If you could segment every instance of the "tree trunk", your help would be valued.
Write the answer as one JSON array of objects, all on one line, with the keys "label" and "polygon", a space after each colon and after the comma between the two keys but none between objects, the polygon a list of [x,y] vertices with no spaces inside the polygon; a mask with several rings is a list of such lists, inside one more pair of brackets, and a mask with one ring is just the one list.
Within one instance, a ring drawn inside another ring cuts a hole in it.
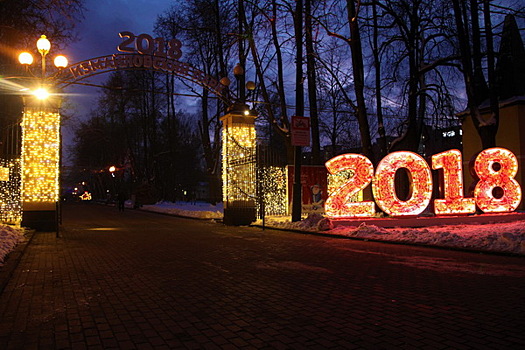
[{"label": "tree trunk", "polygon": [[[495,63],[492,27],[490,8],[490,0],[484,0],[484,11],[485,33],[486,40],[487,62],[489,93],[491,115],[490,120],[491,130],[494,134],[494,139],[496,135],[499,127],[499,107],[498,92],[496,86]],[[494,144],[492,147],[496,146],[495,139]]]},{"label": "tree trunk", "polygon": [[315,55],[312,31],[313,30],[312,25],[311,0],[305,0],[305,28],[306,60],[308,83],[308,90],[310,114],[310,120],[312,144],[311,143],[312,155],[312,164],[322,164],[320,152],[319,115],[317,105],[317,73],[315,61]]},{"label": "tree trunk", "polygon": [[379,48],[378,39],[379,35],[378,31],[377,10],[377,6],[376,1],[374,1],[372,11],[373,9],[373,18],[374,22],[373,33],[373,55],[374,59],[375,81],[376,114],[377,118],[379,139],[378,137],[379,153],[377,156],[378,159],[382,159],[386,155],[387,151],[386,132],[385,133],[384,120],[382,110],[382,101],[381,78],[381,66],[379,54]]},{"label": "tree trunk", "polygon": [[364,95],[364,66],[362,52],[362,47],[356,8],[355,5],[354,0],[347,0],[347,13],[351,37],[350,44],[352,59],[352,67],[354,79],[354,87],[356,96],[357,108],[357,117],[359,125],[362,146],[363,154],[370,159],[374,164],[375,158],[373,154],[368,117],[366,109],[366,103]]},{"label": "tree trunk", "polygon": [[[296,0],[296,10],[294,16],[294,28],[296,43],[296,92],[295,96],[296,100],[296,116],[304,116],[304,90],[303,67],[303,0]],[[301,174],[302,150],[300,146],[295,146],[294,174],[293,189],[292,212],[292,222],[301,221],[302,205],[302,193]]]},{"label": "tree trunk", "polygon": [[201,120],[199,124],[200,128],[199,128],[206,166],[206,173],[213,177],[215,168],[214,165],[215,164],[211,141],[210,137],[209,122],[208,108],[209,92],[206,88],[202,88],[202,103]]},{"label": "tree trunk", "polygon": [[288,120],[286,102],[286,95],[284,89],[284,73],[283,66],[282,51],[278,40],[277,23],[277,7],[276,0],[272,0],[272,18],[271,23],[272,39],[274,46],[276,54],[277,68],[277,90],[279,98],[280,107],[281,115],[281,124],[287,128],[289,127]]},{"label": "tree trunk", "polygon": [[[269,92],[268,91],[262,65],[258,55],[257,47],[253,35],[249,34],[247,37],[248,43],[259,84],[260,91],[265,105],[268,116],[268,120],[276,132],[282,137],[286,145],[286,152],[288,163],[289,165],[293,160],[294,154],[289,131],[289,122],[286,117],[286,104],[284,98],[284,86],[283,82],[284,80],[279,83],[283,95],[279,92],[281,107],[281,111],[285,116],[278,118],[275,114],[272,105]],[[278,79],[282,79],[283,75],[282,68],[282,60],[278,69],[282,70]],[[246,28],[247,28],[246,18],[241,14]],[[275,31],[275,36],[274,43],[277,42],[277,34]],[[276,43],[276,47],[280,46]]]},{"label": "tree trunk", "polygon": [[[469,113],[480,138],[483,150],[484,149],[496,146],[495,140],[496,136],[497,128],[495,124],[482,119],[479,109],[480,102],[485,92],[483,84],[476,83],[476,73],[473,66],[473,56],[477,54],[472,51],[468,35],[468,24],[467,22],[469,17],[466,11],[466,8],[461,6],[464,3],[457,0],[453,0],[454,13],[459,44],[461,55],[462,70],[464,78],[468,102]],[[471,10],[471,17],[478,17],[476,3]],[[479,35],[479,30],[473,29],[473,36]],[[472,40],[474,43],[477,39]],[[476,26],[474,21],[473,26]]]}]

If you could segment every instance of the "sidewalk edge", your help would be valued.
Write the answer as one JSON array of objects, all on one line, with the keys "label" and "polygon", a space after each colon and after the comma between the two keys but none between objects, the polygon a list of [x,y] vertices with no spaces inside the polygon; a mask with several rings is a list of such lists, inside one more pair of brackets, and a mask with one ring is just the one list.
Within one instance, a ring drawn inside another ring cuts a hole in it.
[{"label": "sidewalk edge", "polygon": [[34,230],[27,230],[27,237],[20,243],[15,247],[15,249],[6,256],[4,264],[0,269],[0,294],[2,294],[5,288],[9,282],[15,270],[18,266],[28,246],[32,241],[33,238],[36,231]]}]

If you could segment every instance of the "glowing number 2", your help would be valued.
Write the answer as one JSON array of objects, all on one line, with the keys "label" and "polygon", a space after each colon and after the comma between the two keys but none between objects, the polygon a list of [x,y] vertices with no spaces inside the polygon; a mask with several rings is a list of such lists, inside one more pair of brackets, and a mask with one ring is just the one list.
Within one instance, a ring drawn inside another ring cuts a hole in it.
[{"label": "glowing number 2", "polygon": [[350,197],[362,190],[371,182],[373,175],[373,165],[367,157],[357,154],[344,154],[333,158],[326,162],[326,167],[331,174],[336,174],[342,171],[349,170],[353,171],[354,175],[342,186],[337,189],[334,193],[330,195],[326,202],[325,209],[327,216],[335,218],[338,217],[372,217],[375,213],[375,206],[373,201],[354,202],[356,203],[349,202]]},{"label": "glowing number 2", "polygon": [[[424,211],[430,202],[432,193],[432,185],[431,172],[429,166],[423,158],[417,154],[406,151],[400,151],[391,153],[384,157],[377,167],[372,186],[374,197],[379,207],[386,213],[392,216],[408,216],[417,215]],[[399,168],[405,168],[410,172],[411,182],[411,195],[409,199],[405,201],[399,199],[396,194],[395,185],[395,174]]]},{"label": "glowing number 2", "polygon": [[[484,212],[504,212],[516,210],[521,200],[522,194],[520,186],[514,178],[517,174],[518,164],[516,156],[508,150],[503,148],[491,148],[482,151],[477,157],[474,166],[476,174],[479,179],[474,191],[477,206]],[[502,191],[499,195],[495,195],[496,188]]]},{"label": "glowing number 2", "polygon": [[434,199],[434,211],[436,215],[453,214],[464,214],[475,213],[476,208],[474,198],[464,198],[462,175],[462,156],[459,150],[454,149],[437,154],[432,156],[432,169],[443,169],[443,188],[441,189],[444,199]]}]

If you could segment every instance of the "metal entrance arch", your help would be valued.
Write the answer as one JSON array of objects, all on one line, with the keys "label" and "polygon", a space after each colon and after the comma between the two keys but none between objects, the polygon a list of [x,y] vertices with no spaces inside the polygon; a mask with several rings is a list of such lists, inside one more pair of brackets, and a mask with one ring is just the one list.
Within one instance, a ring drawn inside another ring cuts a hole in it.
[{"label": "metal entrance arch", "polygon": [[[244,103],[239,103],[239,99],[229,91],[229,79],[224,78],[219,81],[187,63],[172,59],[140,54],[114,54],[86,60],[73,64],[67,69],[61,70],[54,80],[54,89],[61,90],[70,85],[75,84],[84,85],[81,80],[103,73],[121,70],[150,70],[174,75],[192,82],[205,88],[214,94],[228,106],[227,114],[223,117],[223,137],[229,146],[243,144],[240,154],[236,147],[223,147],[223,196],[225,208],[225,222],[236,225],[252,222],[255,218],[255,167],[255,117]],[[41,230],[58,230],[59,212],[59,190],[60,138],[56,130],[43,125],[36,129],[32,128],[42,116],[53,116],[53,125],[60,125],[59,103],[29,103],[25,100],[24,113],[22,123],[22,149],[31,149],[36,146],[45,151],[37,152],[22,152],[21,171],[22,225]],[[30,168],[31,164],[36,167],[40,164],[52,164],[46,171],[46,183],[42,183],[42,175],[40,171]],[[28,192],[29,188],[28,184],[35,184],[32,192]],[[246,155],[247,159],[239,163],[239,158]],[[246,187],[248,181],[253,184]],[[237,121],[242,121],[242,128]],[[40,144],[34,140],[41,140]],[[237,130],[243,130],[240,134]],[[250,120],[249,124],[244,122]]]},{"label": "metal entrance arch", "polygon": [[114,71],[123,70],[149,70],[167,74],[171,74],[192,82],[205,88],[215,95],[224,102],[231,106],[231,101],[235,98],[228,89],[229,80],[218,80],[188,63],[173,59],[151,55],[136,54],[116,54],[98,57],[78,62],[71,65],[66,69],[62,70],[57,78],[58,88],[64,88],[73,84],[81,84],[81,80],[101,74]]}]

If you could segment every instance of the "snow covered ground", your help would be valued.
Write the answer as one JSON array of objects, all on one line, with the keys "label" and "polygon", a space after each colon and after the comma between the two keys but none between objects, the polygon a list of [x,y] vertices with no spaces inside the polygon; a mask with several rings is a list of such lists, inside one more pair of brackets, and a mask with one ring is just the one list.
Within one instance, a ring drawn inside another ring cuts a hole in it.
[{"label": "snow covered ground", "polygon": [[[373,221],[367,224],[363,223],[359,226],[339,226],[332,228],[329,222],[320,215],[312,215],[302,221],[291,223],[289,217],[270,217],[266,219],[264,224],[269,227],[290,230],[296,230],[310,232],[317,232],[366,240],[372,240],[396,242],[454,248],[468,249],[478,251],[498,252],[525,255],[525,220],[500,223],[431,226],[419,228],[398,227],[394,228],[384,228],[373,225]],[[222,219],[222,203],[216,206],[206,203],[176,203],[162,202],[155,205],[143,206],[141,209],[203,219]],[[254,224],[262,225],[260,220]]]},{"label": "snow covered ground", "polygon": [[192,202],[160,202],[154,205],[144,205],[140,208],[144,210],[175,215],[194,218],[205,219],[222,219],[223,215],[223,208],[222,203],[215,205],[209,203],[199,202],[190,203]]},{"label": "snow covered ground", "polygon": [[312,216],[299,222],[293,223],[281,220],[269,219],[267,225],[273,227],[287,229],[294,229],[312,232],[317,232],[366,240],[372,240],[404,243],[463,249],[479,251],[507,253],[525,255],[525,220],[497,223],[475,224],[431,226],[416,228],[405,227],[385,228],[373,225],[373,221],[362,223],[358,226],[338,226],[332,229],[323,217]]},{"label": "snow covered ground", "polygon": [[0,225],[0,268],[4,264],[5,258],[9,252],[11,252],[16,246],[19,243],[24,239],[24,235],[25,231],[23,228],[16,228],[12,226]]}]

